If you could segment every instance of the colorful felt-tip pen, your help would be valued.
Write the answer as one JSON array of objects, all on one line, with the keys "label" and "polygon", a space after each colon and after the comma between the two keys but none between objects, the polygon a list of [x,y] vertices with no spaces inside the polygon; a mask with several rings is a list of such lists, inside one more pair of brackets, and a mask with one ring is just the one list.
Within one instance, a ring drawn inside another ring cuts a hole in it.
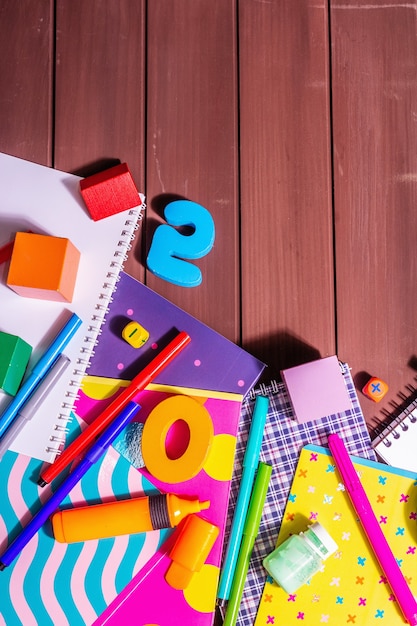
[{"label": "colorful felt-tip pen", "polygon": [[151,382],[184,348],[191,340],[189,335],[182,330],[152,360],[147,366],[136,375],[131,382],[109,405],[63,452],[41,475],[37,483],[42,487],[50,482],[87,448],[91,443],[111,422],[121,409]]},{"label": "colorful felt-tip pen", "polygon": [[9,545],[0,557],[0,570],[3,570],[10,565],[36,533],[52,514],[63,500],[81,479],[92,465],[99,460],[121,432],[133,418],[139,409],[139,405],[131,401],[120,413],[115,419],[96,440],[86,454],[74,469],[66,478],[52,495],[42,506],[23,529]]},{"label": "colorful felt-tip pen", "polygon": [[342,440],[337,434],[331,434],[328,438],[329,447],[337,468],[340,474],[346,490],[367,537],[370,545],[386,577],[399,606],[407,622],[412,626],[417,626],[417,603],[403,575],[377,519],[350,457]]},{"label": "colorful felt-tip pen", "polygon": [[49,370],[59,355],[62,354],[67,345],[81,325],[82,321],[74,312],[33,368],[30,374],[0,417],[0,438],[2,437],[13,421],[17,416],[20,409],[28,400]]},{"label": "colorful felt-tip pen", "polygon": [[259,462],[257,473],[251,497],[243,531],[242,543],[240,549],[229,599],[227,606],[223,626],[235,626],[237,619],[246,578],[253,549],[256,537],[258,533],[272,470],[271,466],[262,462]]},{"label": "colorful felt-tip pen", "polygon": [[237,560],[242,539],[243,528],[253,486],[254,479],[259,460],[260,451],[264,432],[269,403],[268,396],[257,395],[255,402],[252,419],[245,453],[243,461],[242,477],[240,485],[231,527],[229,540],[224,559],[218,590],[218,599],[222,601],[228,600],[231,588]]},{"label": "colorful felt-tip pen", "polygon": [[26,423],[32,419],[45,399],[60,377],[64,372],[70,363],[70,359],[64,355],[60,355],[56,360],[44,378],[30,397],[26,404],[22,407],[17,416],[0,441],[0,461],[5,453],[12,445],[18,435],[24,427]]},{"label": "colorful felt-tip pen", "polygon": [[159,529],[172,528],[180,523],[187,515],[207,509],[210,504],[209,500],[201,502],[196,498],[188,498],[171,494],[160,494],[149,496],[115,501],[101,504],[91,505],[60,510],[52,516],[52,526],[55,539],[63,543],[70,543],[149,531]]}]

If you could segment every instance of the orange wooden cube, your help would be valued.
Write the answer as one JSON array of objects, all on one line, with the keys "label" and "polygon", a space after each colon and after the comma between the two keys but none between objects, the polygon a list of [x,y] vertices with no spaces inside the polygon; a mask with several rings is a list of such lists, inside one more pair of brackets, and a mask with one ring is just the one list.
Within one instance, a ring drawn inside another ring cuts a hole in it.
[{"label": "orange wooden cube", "polygon": [[46,300],[72,302],[73,295],[80,257],[80,253],[69,239],[53,236],[19,232],[16,236],[7,279],[7,285],[21,296]]},{"label": "orange wooden cube", "polygon": [[80,181],[80,191],[89,212],[93,220],[96,221],[118,213],[135,207],[142,204],[140,197],[127,164],[123,163],[88,177]]}]

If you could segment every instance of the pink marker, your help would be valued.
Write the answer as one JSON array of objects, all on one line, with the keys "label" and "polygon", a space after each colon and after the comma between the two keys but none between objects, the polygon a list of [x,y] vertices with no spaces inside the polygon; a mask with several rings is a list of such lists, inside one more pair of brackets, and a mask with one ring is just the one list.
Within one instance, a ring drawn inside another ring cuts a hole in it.
[{"label": "pink marker", "polygon": [[337,468],[342,478],[346,490],[362,525],[371,547],[381,567],[396,598],[399,606],[407,622],[412,626],[417,626],[417,604],[383,533],[355,469],[342,440],[337,434],[331,434],[328,438],[329,447]]}]

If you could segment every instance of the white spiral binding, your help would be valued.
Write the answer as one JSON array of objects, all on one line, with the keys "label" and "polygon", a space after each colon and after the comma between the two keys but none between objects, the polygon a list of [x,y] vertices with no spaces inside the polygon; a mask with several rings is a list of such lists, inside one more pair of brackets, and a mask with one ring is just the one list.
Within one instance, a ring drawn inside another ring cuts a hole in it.
[{"label": "white spiral binding", "polygon": [[280,390],[280,384],[283,388],[283,384],[278,382],[274,379],[272,379],[267,386],[265,383],[259,383],[257,387],[251,389],[249,393],[246,397],[246,401],[247,400],[255,401],[257,395],[267,395],[271,392],[277,394]]},{"label": "white spiral binding", "polygon": [[[259,383],[256,388],[252,388],[248,394],[245,399],[248,400],[254,401],[257,395],[267,395],[271,392],[277,394],[283,389],[285,389],[285,384],[274,379],[272,379],[267,386],[265,383]],[[344,374],[351,369],[348,365],[349,364],[339,361],[339,364],[342,374]]]},{"label": "white spiral binding", "polygon": [[401,437],[403,433],[407,432],[412,425],[416,424],[417,420],[417,398],[410,401],[407,407],[400,412],[391,422],[386,425],[382,431],[372,442],[374,448],[381,443],[388,448],[392,446],[393,440],[397,440]]},{"label": "white spiral binding", "polygon": [[61,403],[61,411],[58,415],[56,424],[49,440],[49,445],[45,448],[48,453],[59,455],[62,451],[68,431],[68,423],[71,419],[71,414],[79,391],[82,387],[82,381],[91,363],[91,359],[95,355],[94,348],[98,343],[98,338],[102,331],[102,326],[105,322],[113,294],[120,279],[119,275],[123,268],[129,252],[132,247],[132,242],[143,216],[142,211],[146,208],[144,195],[140,194],[142,204],[130,210],[122,231],[113,258],[110,262],[109,268],[99,294],[87,328],[87,333],[84,338],[72,372],[72,377],[69,382],[65,400]]}]

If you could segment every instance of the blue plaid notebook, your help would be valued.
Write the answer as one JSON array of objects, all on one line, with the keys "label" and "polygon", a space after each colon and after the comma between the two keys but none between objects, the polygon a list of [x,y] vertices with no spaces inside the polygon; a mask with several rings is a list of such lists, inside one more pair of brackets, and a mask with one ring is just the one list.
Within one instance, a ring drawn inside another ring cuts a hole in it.
[{"label": "blue plaid notebook", "polygon": [[[356,456],[372,460],[376,460],[367,426],[357,396],[348,365],[341,363],[342,374],[352,403],[350,410],[313,421],[299,424],[296,420],[284,383],[272,383],[268,386],[262,385],[248,395],[242,404],[242,415],[236,450],[235,473],[232,481],[229,511],[234,511],[242,470],[242,463],[256,395],[267,395],[269,399],[269,408],[260,460],[272,464],[273,470],[259,533],[254,547],[237,622],[238,626],[252,626],[255,620],[259,603],[266,578],[266,572],[262,565],[262,559],[274,549],[301,449],[308,444],[327,446],[327,438],[330,433],[335,432],[339,433],[345,442],[349,453]],[[225,546],[226,546],[231,522],[230,518],[226,530]]]}]

